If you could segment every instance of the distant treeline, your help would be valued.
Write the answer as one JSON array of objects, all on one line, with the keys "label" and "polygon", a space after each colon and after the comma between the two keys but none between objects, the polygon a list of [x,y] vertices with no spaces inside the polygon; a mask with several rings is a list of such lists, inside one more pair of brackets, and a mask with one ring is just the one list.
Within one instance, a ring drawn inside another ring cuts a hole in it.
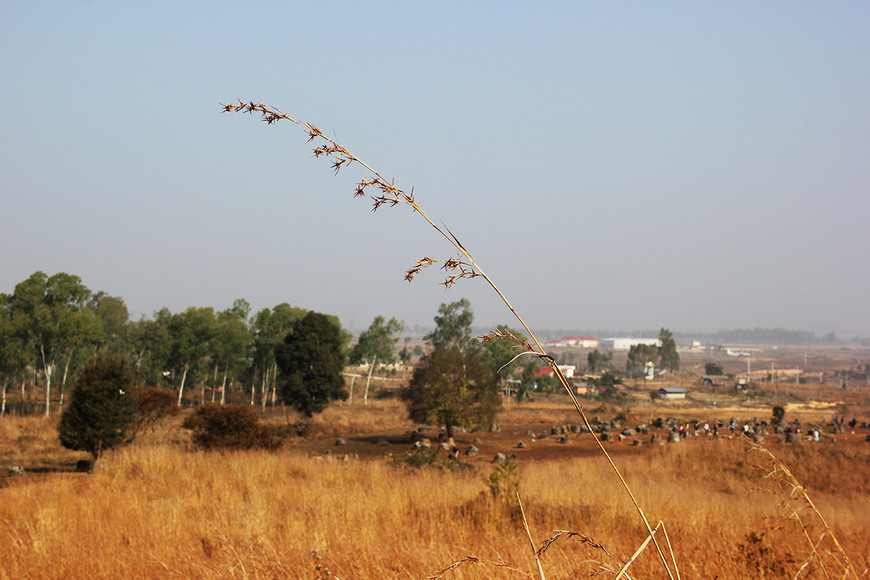
[{"label": "distant treeline", "polygon": [[[837,344],[841,342],[835,333],[831,332],[820,336],[812,332],[806,331],[777,328],[757,328],[745,329],[722,330],[710,333],[696,333],[673,331],[674,338],[680,341],[690,341],[694,340],[710,343],[784,344]],[[659,334],[659,329],[638,331],[588,330],[581,331],[573,330],[559,330],[542,333],[555,338],[568,335],[586,335],[598,338],[617,337],[642,338],[656,338]],[[860,344],[870,345],[870,339],[859,339],[851,341]]]},{"label": "distant treeline", "polygon": [[699,335],[687,334],[685,338],[693,340],[704,340],[708,342],[769,344],[837,344],[839,340],[834,332],[828,333],[818,337],[814,332],[776,328],[754,328],[749,329],[721,330],[715,333]]}]

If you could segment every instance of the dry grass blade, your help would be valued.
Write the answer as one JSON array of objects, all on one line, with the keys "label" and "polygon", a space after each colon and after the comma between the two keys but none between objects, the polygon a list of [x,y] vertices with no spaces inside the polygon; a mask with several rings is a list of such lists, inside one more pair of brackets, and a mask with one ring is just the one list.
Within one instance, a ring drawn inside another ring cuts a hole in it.
[{"label": "dry grass blade", "polygon": [[545,576],[538,552],[535,548],[534,542],[528,523],[523,505],[518,491],[516,493],[517,502],[519,506],[523,524],[525,530],[534,556],[540,579],[545,580]]},{"label": "dry grass blade", "polygon": [[552,544],[561,539],[579,538],[580,542],[590,546],[595,549],[599,549],[605,553],[608,557],[612,557],[605,547],[591,538],[581,533],[565,530],[556,530],[554,535],[547,539],[537,551],[539,557],[543,555]]},{"label": "dry grass blade", "polygon": [[431,580],[439,580],[444,577],[444,575],[453,570],[462,566],[469,566],[480,562],[479,559],[471,556],[467,556],[464,558],[454,562],[445,568],[428,577]]},{"label": "dry grass blade", "polygon": [[468,567],[475,564],[486,565],[502,568],[515,572],[527,578],[533,578],[530,574],[520,569],[514,567],[508,564],[500,557],[498,561],[494,561],[481,559],[470,556],[466,557],[453,563],[445,568],[428,577],[428,580],[440,580],[448,573],[462,567]]},{"label": "dry grass blade", "polygon": [[623,577],[630,578],[627,573],[627,570],[648,545],[651,540],[653,540],[654,535],[662,525],[662,522],[659,522],[653,531],[653,535],[647,536],[641,544],[632,555],[624,564],[621,568],[618,574],[614,580],[618,580]]},{"label": "dry grass blade", "polygon": [[[803,500],[814,514],[824,529],[824,533],[818,542],[823,540],[826,535],[830,537],[843,561],[845,577],[860,578],[841,544],[823,516],[809,496],[805,488],[790,471],[770,450],[744,436],[744,441],[750,448],[766,457],[773,467],[772,471],[767,474],[767,478],[781,481],[790,488],[789,497],[798,497]],[[796,510],[789,506],[792,511],[792,516],[800,525],[806,538],[812,549],[811,560],[813,556],[818,553],[817,544],[813,543],[809,537],[807,529]],[[820,560],[820,565],[824,571],[824,565]],[[808,560],[804,566],[808,565]],[[825,574],[827,578],[827,570]]]},{"label": "dry grass blade", "polygon": [[[567,393],[586,427],[592,432],[591,425],[565,376],[506,296],[473,258],[471,254],[445,226],[438,226],[416,202],[413,195],[396,186],[334,139],[328,137],[313,125],[301,121],[279,110],[267,106],[262,103],[246,102],[239,100],[237,104],[222,105],[223,112],[240,112],[260,115],[262,120],[271,125],[280,120],[285,120],[300,126],[307,132],[310,141],[319,141],[314,150],[315,157],[329,157],[333,159],[332,168],[336,173],[351,163],[358,163],[372,174],[359,182],[354,193],[355,197],[370,197],[375,211],[385,205],[393,206],[403,204],[409,206],[454,247],[460,257],[446,260],[437,260],[427,257],[417,261],[416,265],[406,272],[405,279],[410,282],[422,270],[440,261],[449,273],[442,284],[448,288],[461,279],[482,277],[496,293],[530,338],[530,352],[544,360],[553,371]],[[653,541],[662,564],[671,580],[675,578],[665,555],[644,512],[621,473],[602,443],[596,438],[599,449],[607,460],[640,517],[649,537]]]}]

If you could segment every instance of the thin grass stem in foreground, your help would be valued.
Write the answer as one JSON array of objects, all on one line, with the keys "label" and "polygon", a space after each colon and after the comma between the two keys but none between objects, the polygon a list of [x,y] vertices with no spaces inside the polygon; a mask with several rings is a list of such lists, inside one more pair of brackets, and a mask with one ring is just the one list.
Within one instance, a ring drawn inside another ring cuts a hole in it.
[{"label": "thin grass stem in foreground", "polygon": [[[369,172],[370,176],[359,181],[354,193],[354,197],[368,197],[372,202],[374,212],[384,206],[408,205],[454,247],[458,254],[457,258],[437,259],[425,256],[406,272],[405,280],[410,281],[424,269],[438,263],[447,274],[443,284],[447,289],[460,280],[482,277],[496,293],[530,337],[531,343],[509,333],[495,331],[486,336],[483,340],[509,339],[518,343],[528,352],[544,360],[553,371],[569,396],[584,424],[592,433],[592,426],[564,375],[557,366],[556,362],[545,350],[535,335],[504,294],[452,232],[445,226],[440,228],[417,203],[413,191],[409,193],[398,187],[336,140],[327,136],[315,126],[262,103],[240,101],[222,106],[224,112],[257,113],[263,121],[270,125],[282,120],[288,121],[301,127],[308,133],[308,142],[316,142],[313,152],[316,158],[325,157],[332,159],[332,169],[336,174],[344,168],[356,162]],[[643,510],[628,484],[602,443],[595,437],[599,448],[619,480],[639,515],[649,537],[653,541],[662,564],[671,580],[676,580],[667,559]]]}]

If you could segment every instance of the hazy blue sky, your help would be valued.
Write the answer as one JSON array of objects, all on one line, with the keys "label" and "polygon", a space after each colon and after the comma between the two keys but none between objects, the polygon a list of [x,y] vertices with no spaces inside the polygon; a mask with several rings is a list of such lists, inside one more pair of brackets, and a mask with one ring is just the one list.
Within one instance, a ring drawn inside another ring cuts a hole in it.
[{"label": "hazy blue sky", "polygon": [[468,297],[480,325],[512,323],[509,312],[478,279],[444,291],[439,271],[425,272],[410,285],[403,281],[404,271],[422,256],[451,257],[450,247],[404,206],[371,214],[368,204],[352,197],[354,183],[366,174],[355,166],[335,178],[325,161],[312,159],[303,131],[289,124],[270,126],[247,116],[220,114],[220,105],[238,98],[265,102],[315,124],[407,190],[413,187],[419,204],[458,236],[534,328],[717,330],[760,326],[870,335],[870,219],[870,2],[327,2],[0,2],[0,245],[0,292],[8,292],[35,271],[76,273],[89,288],[122,297],[136,318],[165,306],[174,312],[193,305],[225,309],[242,296],[257,310],[282,302],[339,316],[346,327],[359,332],[379,314],[429,326],[439,304]]}]

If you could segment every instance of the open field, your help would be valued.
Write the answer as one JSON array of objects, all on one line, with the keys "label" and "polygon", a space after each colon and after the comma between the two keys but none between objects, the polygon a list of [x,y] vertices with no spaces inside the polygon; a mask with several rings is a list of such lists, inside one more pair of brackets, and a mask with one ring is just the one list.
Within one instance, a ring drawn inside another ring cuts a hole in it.
[{"label": "open field", "polygon": [[[25,466],[25,475],[4,478],[0,490],[0,578],[327,578],[327,570],[337,578],[427,578],[462,560],[443,578],[538,578],[534,560],[507,478],[492,479],[495,452],[515,456],[519,489],[536,546],[561,529],[583,535],[562,535],[541,557],[547,578],[579,578],[618,567],[643,543],[646,533],[620,485],[589,435],[570,432],[579,420],[563,396],[554,396],[519,405],[512,402],[498,418],[499,431],[458,433],[455,443],[466,470],[398,467],[395,460],[411,450],[409,432],[419,427],[407,421],[402,406],[394,399],[332,406],[314,421],[306,437],[289,441],[279,452],[196,452],[177,417],[140,436],[132,445],[108,455],[90,476],[72,471],[81,455],[61,449],[56,438],[56,418],[6,417],[0,420],[0,462]],[[691,434],[676,444],[649,443],[653,433],[667,437],[668,426],[606,444],[652,523],[663,521],[682,578],[843,578],[847,565],[814,512],[762,452],[724,427],[717,437]],[[776,433],[765,437],[764,444],[801,481],[861,578],[870,577],[870,442],[865,441],[870,412],[866,390],[796,384],[805,391],[798,394],[767,393],[748,398],[726,393],[697,392],[690,400],[653,403],[642,390],[617,403],[588,402],[587,413],[603,423],[618,417],[622,426],[650,425],[659,417],[682,423],[769,419],[773,403],[786,404],[786,419],[822,429],[820,441],[780,442]],[[650,545],[628,569],[633,579],[667,577]],[[856,418],[856,428],[834,433],[832,417]],[[274,412],[270,421],[297,420],[295,416]],[[549,433],[568,426],[568,441]],[[472,444],[480,454],[463,455]]]}]

